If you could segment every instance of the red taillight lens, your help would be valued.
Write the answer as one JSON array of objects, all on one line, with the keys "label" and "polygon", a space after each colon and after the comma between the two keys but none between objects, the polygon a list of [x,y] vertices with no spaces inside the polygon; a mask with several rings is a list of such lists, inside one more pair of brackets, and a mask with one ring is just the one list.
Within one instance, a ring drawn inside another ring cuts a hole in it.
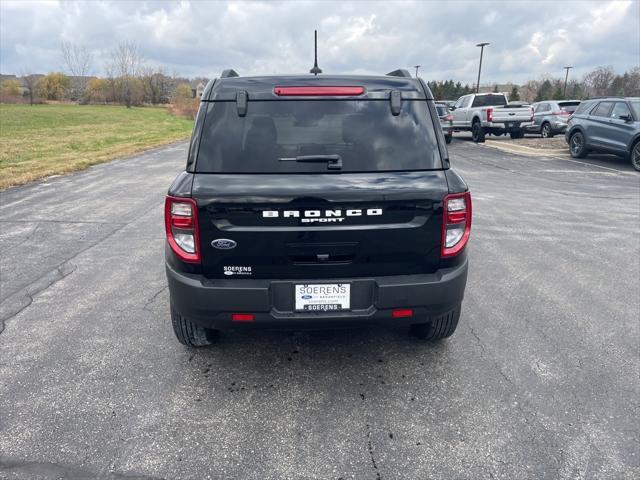
[{"label": "red taillight lens", "polygon": [[487,109],[487,120],[488,122],[492,122],[493,120],[493,107],[492,109],[491,107]]},{"label": "red taillight lens", "polygon": [[447,195],[443,202],[443,214],[442,235],[441,258],[452,257],[460,253],[467,244],[470,234],[472,215],[472,206],[470,192]]},{"label": "red taillight lens", "polygon": [[453,116],[451,114],[447,114],[449,115],[444,116],[444,120],[447,121],[451,121],[453,120]]},{"label": "red taillight lens", "polygon": [[396,309],[392,311],[392,318],[401,318],[412,317],[413,315],[413,310],[411,309]]},{"label": "red taillight lens", "polygon": [[237,322],[253,322],[255,318],[253,314],[233,313],[231,316],[232,321]]},{"label": "red taillight lens", "polygon": [[201,260],[199,247],[199,233],[197,213],[197,205],[194,199],[167,196],[165,200],[165,227],[168,243],[172,250],[179,259],[188,263],[200,263]]},{"label": "red taillight lens", "polygon": [[356,96],[364,94],[364,87],[360,86],[293,86],[289,87],[279,86],[274,87],[274,93],[279,96]]}]

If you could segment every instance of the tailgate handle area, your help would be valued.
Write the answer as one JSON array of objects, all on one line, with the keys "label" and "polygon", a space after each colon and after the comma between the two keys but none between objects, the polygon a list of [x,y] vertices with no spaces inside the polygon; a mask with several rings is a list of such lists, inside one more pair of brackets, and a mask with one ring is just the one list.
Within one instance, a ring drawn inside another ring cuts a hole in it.
[{"label": "tailgate handle area", "polygon": [[338,242],[334,243],[289,243],[286,245],[287,253],[295,265],[325,265],[348,264],[352,262],[359,245],[359,242]]}]

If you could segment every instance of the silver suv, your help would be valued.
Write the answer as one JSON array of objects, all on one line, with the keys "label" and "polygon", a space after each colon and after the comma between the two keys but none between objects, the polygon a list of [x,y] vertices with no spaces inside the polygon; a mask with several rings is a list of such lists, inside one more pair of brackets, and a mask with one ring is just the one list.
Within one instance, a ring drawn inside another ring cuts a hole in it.
[{"label": "silver suv", "polygon": [[544,138],[550,138],[557,134],[564,133],[567,127],[567,122],[570,115],[576,110],[580,103],[580,100],[562,100],[560,101],[552,100],[548,101],[537,102],[532,105],[534,109],[533,124],[524,127],[525,133],[535,133],[540,134]]},{"label": "silver suv", "polygon": [[636,170],[640,171],[640,97],[610,97],[591,100],[583,102],[569,119],[565,138],[570,147],[570,152],[573,158],[583,158],[591,151],[597,151],[614,154],[628,158]]}]

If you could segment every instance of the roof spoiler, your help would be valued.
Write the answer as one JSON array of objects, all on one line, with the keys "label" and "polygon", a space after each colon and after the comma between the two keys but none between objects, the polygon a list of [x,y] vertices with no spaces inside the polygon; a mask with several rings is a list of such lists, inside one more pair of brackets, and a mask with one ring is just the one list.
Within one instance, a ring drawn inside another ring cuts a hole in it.
[{"label": "roof spoiler", "polygon": [[405,69],[398,69],[393,71],[386,74],[386,76],[390,76],[408,78],[412,78],[410,73]]},{"label": "roof spoiler", "polygon": [[221,78],[239,77],[239,75],[235,70],[231,69],[227,69],[223,71],[220,77]]}]

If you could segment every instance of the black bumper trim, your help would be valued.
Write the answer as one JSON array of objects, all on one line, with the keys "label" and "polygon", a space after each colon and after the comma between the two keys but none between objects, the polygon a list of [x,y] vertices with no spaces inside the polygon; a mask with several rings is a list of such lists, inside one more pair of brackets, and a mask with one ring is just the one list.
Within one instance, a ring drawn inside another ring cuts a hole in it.
[{"label": "black bumper trim", "polygon": [[[440,314],[456,308],[462,301],[467,278],[468,262],[466,258],[460,265],[429,274],[358,278],[286,280],[244,279],[229,279],[212,280],[196,275],[178,272],[167,264],[166,269],[171,301],[177,311],[186,318],[210,328],[223,329],[242,326],[231,321],[231,313],[254,313],[255,319],[250,325],[277,326],[364,323],[415,323],[417,319]],[[298,283],[337,283],[349,282],[352,286],[352,310],[348,312],[294,312],[292,307],[293,297],[293,284]],[[401,319],[392,318],[391,311],[397,308],[413,308],[414,316]]]}]

